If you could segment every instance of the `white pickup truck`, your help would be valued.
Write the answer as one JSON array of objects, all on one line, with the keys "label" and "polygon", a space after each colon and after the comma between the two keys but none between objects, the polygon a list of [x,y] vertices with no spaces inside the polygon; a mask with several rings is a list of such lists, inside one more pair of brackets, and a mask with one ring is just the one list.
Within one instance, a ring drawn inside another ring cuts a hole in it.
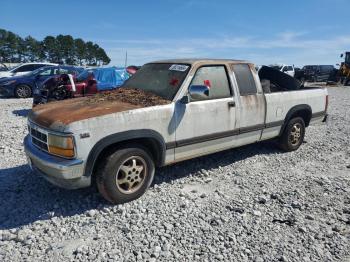
[{"label": "white pickup truck", "polygon": [[244,61],[230,60],[168,60],[150,63],[145,65],[117,91],[88,97],[55,102],[35,107],[30,113],[28,119],[29,133],[24,142],[25,150],[31,167],[51,182],[59,186],[72,189],[89,186],[96,183],[101,194],[111,203],[121,203],[133,200],[141,196],[151,184],[155,173],[155,168],[204,155],[264,140],[276,138],[281,148],[286,151],[297,150],[303,141],[306,127],[315,122],[325,121],[328,103],[328,97],[326,88],[316,88],[291,90],[279,85],[288,84],[288,79],[278,83],[278,74],[286,75],[277,71],[270,74],[269,69],[256,72],[253,64]]}]

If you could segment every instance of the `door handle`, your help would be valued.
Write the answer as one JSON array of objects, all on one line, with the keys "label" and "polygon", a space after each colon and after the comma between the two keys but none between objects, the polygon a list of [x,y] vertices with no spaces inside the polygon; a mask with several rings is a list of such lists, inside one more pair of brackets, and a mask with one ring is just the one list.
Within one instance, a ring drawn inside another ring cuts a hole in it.
[{"label": "door handle", "polygon": [[231,101],[233,102],[228,102],[228,106],[231,107],[235,107],[235,101]]}]

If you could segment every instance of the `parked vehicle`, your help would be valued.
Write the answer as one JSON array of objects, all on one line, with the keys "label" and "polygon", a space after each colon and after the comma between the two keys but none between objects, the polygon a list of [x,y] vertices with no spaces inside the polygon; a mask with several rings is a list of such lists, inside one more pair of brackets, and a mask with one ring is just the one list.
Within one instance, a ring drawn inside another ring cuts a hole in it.
[{"label": "parked vehicle", "polygon": [[294,65],[287,65],[283,64],[281,65],[270,65],[270,67],[274,68],[291,76],[292,77],[296,76],[295,75],[295,72]]},{"label": "parked vehicle", "polygon": [[338,73],[340,82],[341,83],[345,86],[350,85],[350,52],[345,52],[345,58],[343,53],[340,57],[342,58],[344,57],[344,61],[340,64],[340,68]]},{"label": "parked vehicle", "polygon": [[5,78],[0,79],[0,94],[10,97],[25,98],[31,97],[33,93],[37,92],[38,86],[48,78],[52,76],[64,73],[68,73],[75,74],[82,71],[84,68],[80,68],[71,66],[45,66],[47,67],[42,67],[30,73],[23,75]]},{"label": "parked vehicle", "polygon": [[303,88],[297,80],[276,70],[264,67],[257,74],[252,63],[235,60],[183,60],[178,59],[150,63],[145,65],[120,88],[114,91],[93,96],[39,105],[30,112],[28,119],[29,133],[23,142],[30,166],[49,181],[59,186],[67,188],[79,188],[88,186],[95,182],[101,194],[111,203],[122,203],[133,200],[143,195],[152,182],[156,168],[200,156],[264,140],[276,138],[284,151],[292,151],[298,149],[304,140],[305,130],[311,123],[325,121],[328,103],[327,88]]},{"label": "parked vehicle", "polygon": [[302,82],[333,82],[337,81],[337,76],[338,70],[332,65],[305,65],[296,75],[295,77]]},{"label": "parked vehicle", "polygon": [[0,78],[16,76],[23,75],[31,72],[42,67],[47,66],[56,66],[59,64],[47,63],[24,63],[26,64],[22,64],[8,71],[4,71],[0,72]]},{"label": "parked vehicle", "polygon": [[44,104],[48,102],[92,95],[101,92],[109,91],[118,88],[130,77],[125,68],[109,67],[111,68],[93,68],[84,70],[77,76],[72,78],[65,74],[47,79],[41,86],[39,91],[34,95],[33,106],[40,104]]},{"label": "parked vehicle", "polygon": [[7,66],[5,64],[1,63],[0,64],[0,72],[8,71],[9,70]]}]

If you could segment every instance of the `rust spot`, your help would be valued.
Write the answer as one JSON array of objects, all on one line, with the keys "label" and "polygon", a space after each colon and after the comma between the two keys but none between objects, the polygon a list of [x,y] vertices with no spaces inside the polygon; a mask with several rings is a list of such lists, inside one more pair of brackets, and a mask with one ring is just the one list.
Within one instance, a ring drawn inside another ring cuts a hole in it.
[{"label": "rust spot", "polygon": [[252,107],[257,107],[259,105],[257,95],[246,95],[248,96],[243,96],[241,97],[242,103],[248,106],[249,107],[254,108]]},{"label": "rust spot", "polygon": [[64,100],[36,106],[29,114],[29,119],[42,126],[49,128],[54,126],[65,125],[74,122],[98,116],[141,108],[145,107],[168,104],[171,102],[151,93],[136,89],[126,89],[122,88],[115,91],[107,92],[88,97]]}]

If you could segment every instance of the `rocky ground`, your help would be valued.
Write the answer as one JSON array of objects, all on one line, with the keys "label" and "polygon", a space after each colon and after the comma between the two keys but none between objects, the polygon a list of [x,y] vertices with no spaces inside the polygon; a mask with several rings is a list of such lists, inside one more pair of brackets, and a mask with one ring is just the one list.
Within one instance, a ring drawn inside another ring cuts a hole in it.
[{"label": "rocky ground", "polygon": [[10,99],[0,99],[0,261],[205,261],[350,261],[350,88],[330,87],[329,124],[312,126],[307,129],[305,142],[298,151],[290,153],[281,153],[272,142],[266,142],[195,159],[158,170],[155,181],[148,192],[141,199],[124,205],[112,206],[107,203],[92,189],[69,191],[56,188],[29,170],[22,147],[22,141],[26,133],[26,116],[32,100]]}]

